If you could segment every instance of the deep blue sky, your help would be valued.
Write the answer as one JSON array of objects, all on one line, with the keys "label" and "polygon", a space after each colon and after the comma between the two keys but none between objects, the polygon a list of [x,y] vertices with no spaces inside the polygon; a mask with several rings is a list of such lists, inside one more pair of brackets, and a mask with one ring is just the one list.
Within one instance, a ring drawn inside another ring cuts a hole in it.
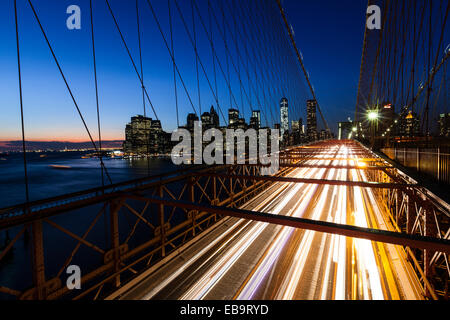
[{"label": "deep blue sky", "polygon": [[283,3],[289,19],[295,31],[297,46],[302,50],[305,66],[308,71],[320,105],[333,130],[336,131],[337,121],[345,121],[349,117],[353,118],[354,114],[357,88],[358,84],[365,24],[365,13],[367,5],[367,0],[318,0],[314,1],[284,0]]},{"label": "deep blue sky", "polygon": [[[366,0],[318,0],[314,1],[284,0],[283,4],[294,29],[297,43],[301,51],[319,102],[332,128],[336,129],[336,122],[353,115],[359,73],[364,27]],[[87,140],[86,134],[32,14],[25,0],[18,0],[21,41],[26,137],[31,140]],[[96,121],[89,22],[89,2],[85,0],[34,0],[34,4],[61,63],[89,127],[95,134]],[[99,89],[104,139],[123,139],[125,125],[131,116],[142,112],[140,85],[103,1],[95,0],[94,5],[96,24],[96,40],[99,80]],[[172,67],[165,47],[146,7],[142,22],[144,71],[146,84],[153,102],[157,107],[164,129],[173,130],[176,124],[173,97]],[[17,76],[13,7],[13,0],[0,1],[0,26],[2,41],[0,52],[0,140],[20,139],[20,117],[18,101]],[[134,23],[123,23],[127,21],[135,22],[134,2],[111,0],[111,4],[127,39],[134,58],[138,59],[137,43]],[[195,92],[195,72],[190,45],[185,35],[175,33],[177,58],[182,73],[191,91]],[[66,28],[66,8],[73,3],[82,8],[82,30],[71,31]],[[179,116],[183,125],[186,113],[191,111],[179,82],[180,104],[183,109]],[[212,99],[212,95],[205,93],[203,97],[203,112]],[[156,7],[166,8],[167,2],[162,0],[152,1]],[[201,86],[207,92],[207,84],[203,79]],[[182,6],[188,5],[188,1],[179,0]],[[200,47],[198,51],[205,52],[210,49]],[[167,31],[167,21],[162,21],[163,26]],[[183,32],[179,24],[174,29]]]}]

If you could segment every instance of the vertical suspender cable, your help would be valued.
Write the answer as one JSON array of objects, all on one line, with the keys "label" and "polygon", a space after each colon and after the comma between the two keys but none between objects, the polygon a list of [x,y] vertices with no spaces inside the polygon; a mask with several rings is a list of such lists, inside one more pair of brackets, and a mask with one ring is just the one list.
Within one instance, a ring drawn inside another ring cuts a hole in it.
[{"label": "vertical suspender cable", "polygon": [[[145,91],[144,79],[143,64],[142,54],[141,37],[140,24],[139,5],[138,0],[136,0],[136,11],[137,31],[138,41],[139,55],[140,69],[141,83],[142,93],[143,105],[144,117],[146,117]],[[149,149],[150,129],[151,129],[149,126],[147,133],[148,131],[148,135],[146,143],[147,159],[147,175],[151,174],[150,173],[150,154]],[[150,125],[151,127],[151,122]]]},{"label": "vertical suspender cable", "polygon": [[[98,153],[98,149],[93,138],[79,107],[74,95],[58,60],[41,22],[35,9],[31,1],[32,0],[28,0],[29,5],[33,12],[33,14],[40,29],[43,36],[52,55],[54,61],[58,69],[67,89],[77,111],[83,124],[96,153]],[[106,167],[104,165],[102,158],[99,159],[105,171],[105,173],[111,184],[112,182],[111,177],[110,177]]]},{"label": "vertical suspender cable", "polygon": [[[94,28],[93,15],[92,0],[90,0],[90,12],[91,34],[92,45],[93,61],[94,74],[95,86],[96,105],[97,119],[98,132],[99,146],[99,156],[101,160],[102,158],[102,144],[101,131],[100,116],[99,107],[98,84],[97,72],[96,57],[95,43],[94,34]],[[104,169],[102,165],[101,167],[101,175],[102,187],[104,187]]]},{"label": "vertical suspender cable", "polygon": [[143,105],[144,117],[146,117],[146,113],[145,94],[144,78],[143,67],[142,53],[141,42],[140,19],[139,12],[139,7],[138,0],[136,0],[136,10],[137,24],[138,42],[139,50],[140,66],[141,76],[142,84],[141,82],[142,93]]},{"label": "vertical suspender cable", "polygon": [[[177,124],[177,128],[180,126],[179,121],[178,101],[177,86],[176,73],[176,69],[174,59],[172,61],[173,70],[174,86],[175,102],[176,110]],[[174,47],[173,36],[173,31],[172,18],[170,0],[168,0],[168,4],[169,24],[170,32],[171,52],[172,56],[175,57]]]},{"label": "vertical suspender cable", "polygon": [[25,210],[28,210],[29,196],[28,174],[27,169],[26,147],[25,144],[25,134],[24,121],[23,102],[22,85],[21,72],[20,54],[19,37],[18,22],[17,11],[17,2],[18,1],[14,0],[15,27],[16,36],[17,58],[18,73],[19,87],[20,106],[21,118],[22,142],[23,159],[24,169],[25,188],[26,202],[26,206]]},{"label": "vertical suspender cable", "polygon": [[208,10],[209,24],[210,31],[211,37],[210,35],[211,41],[210,41],[212,57],[213,64],[214,82],[215,88],[216,106],[219,110],[218,90],[217,81],[217,76],[215,58],[215,51],[213,41],[213,36],[212,19],[210,10],[211,10],[210,6],[208,6]]},{"label": "vertical suspender cable", "polygon": [[200,91],[199,72],[198,65],[199,63],[197,47],[196,27],[195,24],[194,7],[193,0],[191,0],[192,19],[193,27],[193,38],[194,42],[195,60],[196,69],[197,85],[198,96],[199,108],[199,114],[201,118],[201,98]]}]

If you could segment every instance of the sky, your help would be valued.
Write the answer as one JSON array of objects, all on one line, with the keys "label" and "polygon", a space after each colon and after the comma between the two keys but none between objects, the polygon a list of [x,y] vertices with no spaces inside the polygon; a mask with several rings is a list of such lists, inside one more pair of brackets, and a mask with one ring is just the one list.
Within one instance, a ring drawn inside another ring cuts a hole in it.
[{"label": "sky", "polygon": [[[336,131],[337,121],[344,121],[354,113],[363,38],[366,0],[318,0],[314,1],[284,0],[283,5],[294,30],[297,45],[301,51],[319,103],[332,130]],[[27,140],[64,141],[87,141],[88,137],[78,114],[63,82],[26,0],[17,0],[21,53],[25,131]],[[93,75],[88,0],[34,0],[33,2],[92,135],[96,137],[97,123]],[[94,11],[102,134],[104,140],[124,139],[124,127],[132,115],[143,114],[142,95],[139,81],[114,26],[104,1],[94,0]],[[167,132],[175,129],[177,122],[174,108],[173,71],[167,50],[147,8],[141,7],[142,48],[144,67],[144,81],[163,127]],[[2,33],[2,46],[0,50],[0,140],[17,140],[21,138],[20,116],[13,0],[0,1],[0,29]],[[193,53],[179,20],[174,22],[174,32],[176,59],[189,91],[195,93],[196,83]],[[134,60],[138,62],[138,55],[135,19],[135,8],[130,1],[109,0],[129,46]],[[81,30],[69,30],[66,26],[66,8],[73,3],[81,7]],[[180,125],[184,124],[186,114],[192,111],[178,79],[178,87],[180,110]],[[201,83],[203,112],[214,100],[203,77]],[[209,50],[206,41],[199,36],[199,51],[201,56]],[[163,0],[152,0],[156,10],[166,10],[167,2]],[[190,10],[189,1],[179,0],[183,12]],[[219,92],[219,100],[227,101],[226,90]],[[167,19],[160,19],[163,29],[168,30]],[[224,81],[218,80],[219,87],[226,88]],[[298,102],[300,106],[306,109],[306,103]],[[250,111],[244,111],[247,122]],[[155,117],[147,108],[147,116]],[[198,98],[191,93],[193,101]]]},{"label": "sky", "polygon": [[328,0],[307,1],[291,0],[284,0],[283,4],[295,32],[296,43],[302,52],[305,66],[309,73],[311,81],[314,87],[318,102],[331,128],[336,132],[337,122],[346,121],[348,117],[354,118],[357,89],[358,85],[364,34],[365,16],[367,1],[363,0],[342,0],[338,1]]}]

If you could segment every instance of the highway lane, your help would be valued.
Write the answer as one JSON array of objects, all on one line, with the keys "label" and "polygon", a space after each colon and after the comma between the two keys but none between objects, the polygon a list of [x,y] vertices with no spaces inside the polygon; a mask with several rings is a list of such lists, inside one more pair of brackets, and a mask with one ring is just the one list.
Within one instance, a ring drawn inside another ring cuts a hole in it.
[{"label": "highway lane", "polygon": [[[404,250],[398,246],[375,243],[368,240],[356,239],[258,222],[229,218],[226,222],[226,228],[220,228],[198,244],[199,248],[185,253],[183,259],[165,265],[137,289],[133,290],[121,298],[162,299],[421,299],[415,275],[406,261]],[[382,207],[378,204],[372,191],[367,188],[324,185],[313,185],[298,183],[275,183],[272,187],[248,202],[243,208],[266,212],[354,225],[391,230],[392,228],[384,217]],[[352,169],[295,168],[287,176],[306,178],[369,181],[364,171]],[[325,160],[309,160],[306,164],[335,165],[357,165],[363,168],[366,163],[347,159],[358,158],[351,148],[341,145],[337,145],[315,156]]]}]

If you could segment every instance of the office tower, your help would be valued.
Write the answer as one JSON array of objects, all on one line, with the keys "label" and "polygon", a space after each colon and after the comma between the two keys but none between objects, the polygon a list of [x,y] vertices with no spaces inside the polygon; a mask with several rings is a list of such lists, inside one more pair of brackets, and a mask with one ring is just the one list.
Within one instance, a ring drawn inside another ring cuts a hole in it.
[{"label": "office tower", "polygon": [[280,135],[282,137],[283,137],[285,132],[287,132],[289,131],[288,112],[288,100],[284,97],[283,97],[280,102],[280,107],[281,123],[280,130],[281,128]]},{"label": "office tower", "polygon": [[211,106],[210,111],[211,122],[211,126],[215,128],[219,128],[220,123],[219,118],[219,116],[215,110],[213,106]]},{"label": "office tower", "polygon": [[253,110],[252,113],[252,115],[250,119],[250,127],[257,130],[261,127],[260,110]]},{"label": "office tower", "polygon": [[300,131],[300,127],[299,122],[300,121],[292,120],[291,125],[291,129],[293,133],[298,132]]},{"label": "office tower", "polygon": [[316,100],[307,100],[307,136],[309,140],[313,141],[317,140],[317,123],[316,110],[317,104]]},{"label": "office tower", "polygon": [[205,112],[201,115],[202,129],[205,130],[206,130],[212,127],[212,120],[211,116],[209,112]]},{"label": "office tower", "polygon": [[450,137],[450,113],[442,113],[444,114],[440,114],[438,122],[439,126],[439,136],[444,137]]},{"label": "office tower", "polygon": [[409,137],[418,136],[420,133],[420,122],[418,118],[416,113],[409,111],[407,115],[402,117],[400,120],[399,128],[400,134],[400,136],[404,136]]},{"label": "office tower", "polygon": [[231,109],[228,110],[229,122],[229,126],[234,126],[239,120],[239,111],[236,109],[231,108]]},{"label": "office tower", "polygon": [[132,154],[152,154],[165,153],[169,144],[167,134],[162,130],[161,121],[139,115],[131,118],[131,122],[126,125],[125,132],[125,141],[123,145],[124,152]]},{"label": "office tower", "polygon": [[187,116],[187,122],[186,127],[187,129],[192,131],[194,128],[194,122],[199,120],[198,116],[197,115],[193,113],[189,113]]}]

